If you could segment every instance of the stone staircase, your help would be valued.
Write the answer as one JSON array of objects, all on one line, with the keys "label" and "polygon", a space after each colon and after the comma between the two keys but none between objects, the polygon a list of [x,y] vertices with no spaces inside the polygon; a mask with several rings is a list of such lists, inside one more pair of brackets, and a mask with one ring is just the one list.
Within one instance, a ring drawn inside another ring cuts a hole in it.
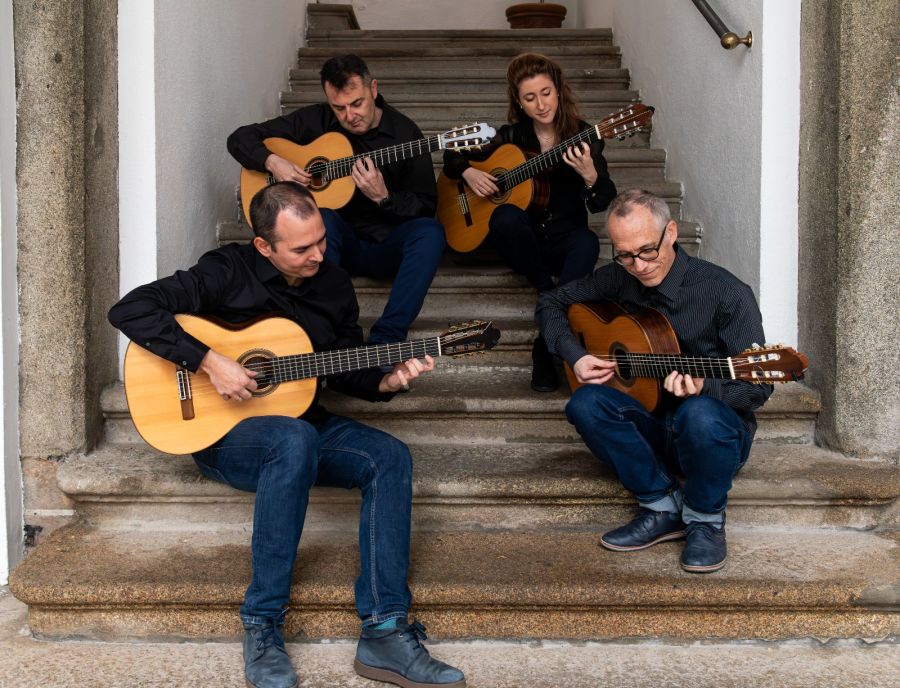
[{"label": "stone staircase", "polygon": [[[637,554],[614,554],[596,546],[599,532],[628,518],[634,504],[607,469],[591,456],[563,417],[566,393],[535,395],[528,386],[534,293],[523,281],[482,254],[473,258],[448,255],[410,337],[432,336],[453,320],[492,318],[504,331],[500,347],[483,357],[441,361],[439,369],[388,404],[371,404],[326,393],[325,406],[396,434],[410,445],[415,460],[411,581],[415,612],[438,638],[663,638],[686,639],[884,638],[898,634],[900,597],[900,471],[891,463],[854,460],[814,446],[813,438],[819,398],[795,382],[779,388],[759,415],[759,434],[747,466],[736,479],[729,507],[729,564],[710,577],[685,574],[678,566],[679,543],[667,543]],[[50,534],[13,574],[10,590],[29,605],[31,630],[44,637],[234,639],[240,630],[236,611],[249,578],[249,540],[252,497],[201,477],[188,457],[161,456],[141,443],[128,417],[122,385],[106,390],[102,403],[107,419],[104,444],[88,454],[68,458],[58,469],[59,487],[75,502],[77,521]],[[467,121],[504,122],[503,75],[507,61],[525,47],[555,56],[572,76],[588,119],[595,120],[638,99],[608,30],[436,32],[312,30],[281,104],[285,110],[321,99],[316,69],[327,56],[350,49],[367,59],[386,98],[431,133]],[[317,488],[313,495],[299,556],[288,628],[296,638],[351,637],[358,631],[351,586],[357,570],[356,529],[359,499],[354,492]],[[619,187],[642,186],[662,194],[681,217],[681,186],[665,179],[665,151],[651,149],[646,134],[607,147],[611,173]],[[387,284],[359,278],[356,282],[365,323],[371,322],[386,301]],[[220,240],[247,240],[247,227],[238,220],[221,223]],[[699,225],[683,221],[679,241],[694,254],[699,246]],[[603,236],[602,217],[591,224]]]}]

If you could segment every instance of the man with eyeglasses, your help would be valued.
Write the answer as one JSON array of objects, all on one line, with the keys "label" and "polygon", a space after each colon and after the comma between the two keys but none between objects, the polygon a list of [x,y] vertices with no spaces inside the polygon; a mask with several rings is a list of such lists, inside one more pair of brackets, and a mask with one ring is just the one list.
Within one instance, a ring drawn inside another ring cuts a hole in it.
[{"label": "man with eyeglasses", "polygon": [[742,381],[693,378],[673,370],[664,380],[665,397],[660,409],[650,414],[638,401],[606,384],[614,375],[616,362],[592,356],[568,327],[567,310],[570,305],[610,298],[630,312],[648,306],[662,313],[672,325],[684,356],[731,357],[764,339],[760,312],[752,290],[728,271],[687,254],[677,243],[677,226],[663,200],[646,191],[635,189],[617,195],[608,209],[607,229],[613,248],[613,262],[596,270],[592,275],[540,295],[535,316],[549,348],[568,362],[581,385],[566,406],[566,414],[593,453],[612,467],[625,487],[636,496],[640,510],[633,520],[600,536],[600,545],[612,551],[638,551],[664,541],[687,538],[680,565],[688,572],[707,573],[721,569],[726,561],[725,508],[733,477],[747,460],[756,426],[754,413],[772,393],[772,385],[757,385]]}]

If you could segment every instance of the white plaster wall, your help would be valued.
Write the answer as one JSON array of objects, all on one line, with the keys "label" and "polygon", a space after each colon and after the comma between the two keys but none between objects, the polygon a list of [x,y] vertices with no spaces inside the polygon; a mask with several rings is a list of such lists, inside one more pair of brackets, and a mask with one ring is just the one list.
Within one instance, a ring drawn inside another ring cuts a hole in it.
[{"label": "white plaster wall", "polygon": [[578,5],[578,17],[579,27],[610,28],[613,26],[614,18],[614,10],[616,0],[579,0]]},{"label": "white plaster wall", "polygon": [[0,447],[3,469],[0,473],[0,586],[6,585],[10,568],[21,559],[23,552],[23,497],[17,433],[18,387],[17,359],[18,341],[16,262],[16,181],[15,170],[16,148],[16,121],[12,0],[0,0],[0,287],[0,329],[2,345],[0,352]]},{"label": "white plaster wall", "polygon": [[[154,0],[118,0],[118,50],[117,73],[118,85],[119,177],[119,290],[123,295],[135,287],[155,279],[157,275],[156,127],[154,88],[154,51],[153,28]],[[123,360],[127,339],[119,334],[119,360]]]},{"label": "white plaster wall", "polygon": [[296,62],[296,50],[304,43],[306,4],[305,0],[268,0],[263,4],[242,0],[155,0],[155,63],[156,169],[157,273],[162,276],[192,264],[202,252],[214,246],[216,222],[236,216],[235,190],[240,168],[225,150],[226,137],[239,125],[272,117],[279,113],[279,92],[287,88],[288,71]]},{"label": "white plaster wall", "polygon": [[[354,11],[362,29],[500,29],[509,27],[504,11],[515,0],[353,0]],[[579,6],[586,0],[554,0],[567,7],[567,14],[563,25],[564,29],[579,27]]]},{"label": "white plaster wall", "polygon": [[[656,106],[652,144],[668,151],[667,175],[685,185],[684,218],[701,222],[704,230],[701,248],[703,257],[725,267],[759,291],[762,64],[761,46],[725,51],[711,28],[691,3],[648,0],[616,0],[614,11],[614,41],[621,46],[624,65],[631,70],[632,86],[640,90],[643,102]],[[739,3],[716,3],[716,9],[730,29],[742,35],[749,29],[754,29],[754,39],[761,38],[763,0],[749,0]]]}]

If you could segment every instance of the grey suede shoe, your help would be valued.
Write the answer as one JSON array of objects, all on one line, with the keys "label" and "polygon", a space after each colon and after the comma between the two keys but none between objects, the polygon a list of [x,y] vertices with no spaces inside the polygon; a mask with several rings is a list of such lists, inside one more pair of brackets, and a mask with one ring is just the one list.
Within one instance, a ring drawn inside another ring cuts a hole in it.
[{"label": "grey suede shoe", "polygon": [[365,678],[392,683],[403,688],[465,688],[466,682],[463,673],[457,669],[432,658],[419,640],[427,638],[424,627],[417,620],[408,625],[399,621],[396,628],[387,630],[363,629],[358,645],[354,667],[357,673]]},{"label": "grey suede shoe", "polygon": [[282,624],[272,619],[263,617],[244,618],[243,652],[247,685],[253,688],[295,688],[298,684],[297,676],[286,652],[282,632]]}]

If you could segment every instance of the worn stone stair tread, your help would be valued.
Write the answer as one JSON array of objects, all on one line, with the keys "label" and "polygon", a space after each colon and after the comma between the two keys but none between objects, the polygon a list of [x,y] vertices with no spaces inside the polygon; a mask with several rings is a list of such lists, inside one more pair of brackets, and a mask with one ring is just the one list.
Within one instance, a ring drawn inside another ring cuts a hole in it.
[{"label": "worn stone stair tread", "polygon": [[[611,500],[631,506],[634,502],[607,466],[595,458],[582,443],[489,444],[459,443],[414,445],[410,447],[414,462],[413,499],[441,498],[451,500],[491,499],[512,502],[525,499],[549,503],[570,500]],[[809,504],[887,503],[900,497],[900,472],[888,461],[859,461],[815,446],[757,442],[745,467],[741,470],[729,495],[732,506],[746,502],[776,504],[797,499]],[[190,457],[165,455],[145,445],[105,445],[89,453],[71,457],[61,464],[56,476],[60,489],[77,502],[120,502],[127,497],[144,502],[173,499],[190,500],[212,498],[252,501],[252,496],[201,476]],[[332,499],[356,501],[355,492],[316,488],[314,500]],[[483,522],[483,528],[506,527],[501,523]]]},{"label": "worn stone stair tread", "polygon": [[[897,534],[786,528],[729,528],[729,564],[710,577],[687,574],[678,567],[679,543],[666,543],[641,553],[611,553],[597,546],[598,529],[579,531],[514,531],[413,533],[410,578],[415,613],[426,619],[437,637],[497,637],[590,638],[642,636],[719,637],[883,637],[900,632],[900,615],[890,613],[900,602],[900,549]],[[249,532],[202,533],[106,531],[73,524],[55,532],[10,575],[10,591],[31,607],[31,627],[37,634],[128,635],[228,636],[237,633],[236,612],[250,574]],[[353,606],[353,583],[359,569],[356,534],[308,532],[302,537],[292,593],[288,632],[313,637],[354,636],[359,626]]]},{"label": "worn stone stair tread", "polygon": [[[399,89],[391,93],[384,93],[390,103],[402,111],[409,107],[430,106],[446,107],[450,105],[457,107],[483,107],[487,108],[508,107],[507,95],[503,92],[474,94],[469,92],[463,84],[459,84],[453,91],[427,92]],[[583,93],[579,93],[579,102],[583,108],[587,109],[611,102],[625,101],[629,103],[638,101],[639,95],[637,90],[614,89],[591,89]],[[310,94],[321,99],[321,89],[310,91],[283,91],[281,98],[282,106],[289,105],[297,106],[311,102]]]},{"label": "worn stone stair tread", "polygon": [[[354,48],[354,53],[367,60],[380,58],[397,59],[459,58],[468,59],[483,57],[496,57],[506,59],[514,57],[522,52],[523,48],[522,44],[493,45],[461,45],[424,47],[417,44],[380,46],[361,43]],[[557,44],[547,46],[542,52],[552,58],[574,57],[588,60],[606,57],[619,58],[621,51],[618,45],[599,45]],[[327,60],[335,54],[333,48],[322,46],[312,46],[298,48],[298,54],[301,61],[305,58]]]},{"label": "worn stone stair tread", "polygon": [[324,44],[328,46],[344,43],[374,45],[385,43],[390,45],[449,43],[456,45],[474,45],[486,43],[492,46],[508,42],[520,48],[524,45],[531,45],[545,40],[547,45],[577,45],[596,46],[599,41],[609,44],[612,39],[612,30],[608,28],[585,28],[523,29],[512,32],[507,29],[311,29],[306,33],[309,46]]}]

